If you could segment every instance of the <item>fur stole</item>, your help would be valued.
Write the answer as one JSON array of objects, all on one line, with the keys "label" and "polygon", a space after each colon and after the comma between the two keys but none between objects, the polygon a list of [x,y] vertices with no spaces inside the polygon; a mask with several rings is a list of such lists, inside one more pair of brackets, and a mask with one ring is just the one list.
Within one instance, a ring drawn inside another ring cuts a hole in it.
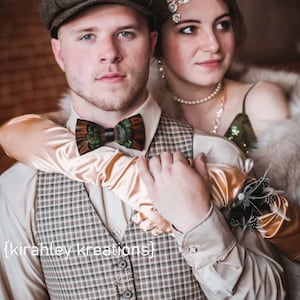
[{"label": "fur stole", "polygon": [[[280,86],[286,94],[289,104],[291,118],[283,122],[275,122],[268,131],[258,141],[250,156],[255,160],[254,169],[258,176],[263,176],[267,171],[267,177],[270,178],[272,186],[283,191],[285,196],[292,202],[300,206],[300,76],[299,74],[262,68],[235,63],[229,72],[228,77],[235,80],[247,83],[262,81],[267,81],[272,82]],[[157,67],[157,63],[154,59],[151,64],[148,87],[155,99],[159,99],[159,103],[163,109],[176,118],[181,114],[178,105],[172,100],[170,95],[165,86],[165,82],[161,78]]]}]

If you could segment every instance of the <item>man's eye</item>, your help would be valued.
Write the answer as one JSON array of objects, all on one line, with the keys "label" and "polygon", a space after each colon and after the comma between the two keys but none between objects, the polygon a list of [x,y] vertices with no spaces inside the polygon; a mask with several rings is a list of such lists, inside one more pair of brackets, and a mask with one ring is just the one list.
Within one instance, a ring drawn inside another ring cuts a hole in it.
[{"label": "man's eye", "polygon": [[122,31],[117,34],[118,37],[122,37],[126,38],[133,37],[134,36],[133,32],[127,31]]},{"label": "man's eye", "polygon": [[81,40],[88,41],[92,40],[94,36],[92,35],[94,34],[86,34],[79,39]]}]

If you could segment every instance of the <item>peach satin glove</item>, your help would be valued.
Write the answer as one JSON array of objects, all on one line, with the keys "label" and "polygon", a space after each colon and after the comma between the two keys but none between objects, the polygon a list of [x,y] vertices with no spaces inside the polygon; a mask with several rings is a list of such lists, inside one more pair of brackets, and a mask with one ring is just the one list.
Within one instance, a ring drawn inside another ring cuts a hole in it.
[{"label": "peach satin glove", "polygon": [[[134,222],[140,225],[142,230],[151,230],[153,234],[160,234],[164,232],[171,233],[172,229],[170,225],[157,211],[148,197],[147,191],[138,173],[135,158],[128,157],[119,151],[108,147],[102,147],[83,156],[79,156],[73,134],[63,127],[48,119],[49,115],[45,117],[33,114],[14,118],[0,127],[0,143],[6,153],[10,156],[32,167],[48,172],[59,172],[75,180],[100,185],[111,190],[138,213],[132,217]],[[224,165],[207,163],[212,189],[211,194],[215,206],[219,208],[227,207],[230,202],[235,198],[248,177],[247,173],[239,169]],[[289,228],[289,222],[285,222],[284,217],[275,211],[259,218],[259,231],[267,238],[280,240],[278,235],[282,233],[286,234],[286,230],[282,230],[284,223]],[[278,197],[277,206],[283,209],[285,215],[289,207],[284,198]]]},{"label": "peach satin glove", "polygon": [[73,134],[63,127],[59,126],[55,123],[47,118],[37,115],[32,114],[14,118],[0,127],[0,143],[4,150],[8,155],[29,166],[47,172],[59,172],[74,180],[102,186],[113,191],[117,196],[128,204],[135,210],[141,213],[141,218],[147,218],[151,223],[157,225],[153,229],[154,234],[172,231],[169,224],[155,209],[152,203],[148,198],[146,189],[141,179],[138,174],[136,163],[137,158],[128,157],[121,152],[115,149],[107,147],[102,147],[83,156],[79,156],[76,144]]},{"label": "peach satin glove", "polygon": [[266,238],[279,249],[283,253],[292,260],[300,261],[300,248],[299,244],[300,238],[300,208],[289,204],[287,200],[282,197],[277,197],[276,201],[270,205],[273,212],[262,216],[258,218],[260,224],[257,228],[264,238]]},{"label": "peach satin glove", "polygon": [[[151,229],[154,234],[172,231],[169,223],[161,217],[148,197],[147,191],[138,173],[136,162],[137,158],[128,157],[119,151],[108,147],[103,147],[79,157],[73,134],[63,127],[48,119],[49,115],[45,117],[38,115],[31,114],[14,118],[0,127],[0,143],[7,154],[31,167],[48,172],[59,172],[74,180],[99,185],[111,190],[121,199],[138,212],[133,218],[134,222],[138,223],[143,230]],[[208,168],[212,185],[212,197],[215,205],[219,208],[225,207],[240,189],[248,175],[239,169],[224,165],[208,164]]]}]

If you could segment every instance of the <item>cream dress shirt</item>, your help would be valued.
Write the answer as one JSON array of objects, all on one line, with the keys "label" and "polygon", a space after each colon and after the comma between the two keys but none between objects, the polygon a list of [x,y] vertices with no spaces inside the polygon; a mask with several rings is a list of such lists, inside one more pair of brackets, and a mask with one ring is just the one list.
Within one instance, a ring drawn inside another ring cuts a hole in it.
[{"label": "cream dress shirt", "polygon": [[[179,249],[189,265],[193,268],[194,273],[206,295],[210,299],[284,299],[285,293],[282,280],[282,268],[278,262],[276,254],[270,246],[255,231],[237,230],[233,235],[221,212],[212,205],[210,210],[205,218],[189,232],[182,234],[175,232],[175,237],[179,245]],[[24,165],[17,163],[3,174],[0,179],[0,299],[6,300],[19,299],[29,300],[33,299],[40,300],[49,298],[47,293],[39,258],[29,250],[35,246],[34,234],[35,230],[35,201],[37,172]],[[88,183],[87,189],[92,202],[108,230],[120,240],[124,234],[131,212],[130,208],[110,191]],[[236,167],[243,168],[244,162],[243,156],[237,147],[224,138],[220,137],[195,133],[193,150],[195,155],[200,152],[206,153],[207,162],[228,164]],[[144,118],[146,133],[146,146],[143,152],[125,148],[113,143],[109,145],[131,155],[138,155],[145,154],[151,143],[159,122],[161,110],[150,94],[144,104],[132,114],[140,113]],[[74,131],[77,116],[74,111],[67,123],[68,128]]]}]

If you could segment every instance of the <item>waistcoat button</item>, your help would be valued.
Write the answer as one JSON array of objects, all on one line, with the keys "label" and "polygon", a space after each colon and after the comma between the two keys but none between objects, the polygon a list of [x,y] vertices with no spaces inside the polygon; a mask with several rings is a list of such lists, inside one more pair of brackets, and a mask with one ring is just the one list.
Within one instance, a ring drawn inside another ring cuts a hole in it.
[{"label": "waistcoat button", "polygon": [[133,293],[129,290],[127,290],[123,293],[123,297],[126,299],[131,299],[133,295]]},{"label": "waistcoat button", "polygon": [[121,269],[125,269],[127,267],[127,263],[125,259],[124,261],[123,259],[119,261],[118,264],[119,268]]}]

